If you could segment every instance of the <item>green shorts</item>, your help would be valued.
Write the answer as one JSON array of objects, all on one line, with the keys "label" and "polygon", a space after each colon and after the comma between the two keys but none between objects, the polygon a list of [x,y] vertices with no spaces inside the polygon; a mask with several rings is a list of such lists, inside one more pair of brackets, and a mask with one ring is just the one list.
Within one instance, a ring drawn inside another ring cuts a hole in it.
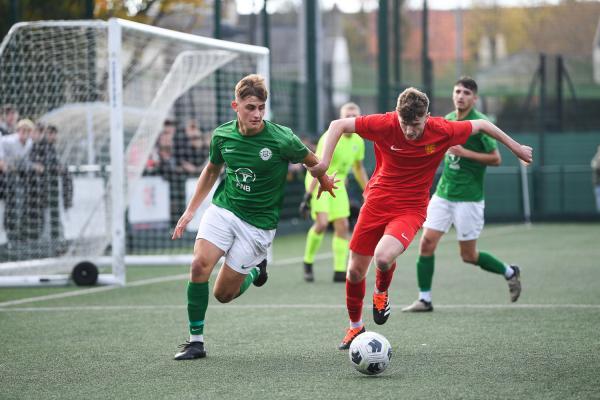
[{"label": "green shorts", "polygon": [[350,215],[350,207],[349,200],[345,185],[340,185],[334,192],[336,196],[334,199],[328,192],[323,192],[319,200],[316,197],[319,190],[315,190],[311,199],[311,218],[316,221],[316,213],[327,213],[329,222],[342,218],[348,218]]}]

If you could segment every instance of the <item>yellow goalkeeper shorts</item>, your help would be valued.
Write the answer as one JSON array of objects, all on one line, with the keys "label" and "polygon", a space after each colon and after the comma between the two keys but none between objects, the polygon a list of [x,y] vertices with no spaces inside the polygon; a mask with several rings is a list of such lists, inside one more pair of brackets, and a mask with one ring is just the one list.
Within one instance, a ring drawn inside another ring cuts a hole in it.
[{"label": "yellow goalkeeper shorts", "polygon": [[314,221],[317,213],[327,213],[329,222],[342,218],[348,218],[350,215],[350,207],[349,200],[345,185],[340,185],[334,192],[336,196],[334,199],[328,192],[323,192],[319,199],[316,198],[318,190],[315,190],[311,199],[311,216]]}]

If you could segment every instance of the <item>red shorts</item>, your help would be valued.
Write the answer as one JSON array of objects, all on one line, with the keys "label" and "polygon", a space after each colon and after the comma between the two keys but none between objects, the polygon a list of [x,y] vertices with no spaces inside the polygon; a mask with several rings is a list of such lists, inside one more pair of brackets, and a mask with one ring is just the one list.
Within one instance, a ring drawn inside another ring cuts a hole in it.
[{"label": "red shorts", "polygon": [[402,210],[394,214],[382,215],[380,210],[376,215],[367,208],[363,206],[360,212],[349,246],[353,252],[362,255],[373,256],[376,246],[383,235],[392,235],[402,243],[406,251],[414,237],[423,224],[426,218],[426,208]]}]

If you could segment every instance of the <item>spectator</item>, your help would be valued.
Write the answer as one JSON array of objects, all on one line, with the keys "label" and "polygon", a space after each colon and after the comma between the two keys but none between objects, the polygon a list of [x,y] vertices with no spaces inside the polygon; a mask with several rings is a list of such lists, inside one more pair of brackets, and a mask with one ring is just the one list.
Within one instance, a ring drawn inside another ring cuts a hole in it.
[{"label": "spectator", "polygon": [[593,175],[592,176],[595,194],[596,203],[597,211],[600,212],[600,145],[599,145],[596,153],[591,162],[591,166],[593,171]]},{"label": "spectator", "polygon": [[180,211],[178,208],[178,204],[176,200],[179,196],[177,192],[177,183],[179,180],[179,175],[178,173],[172,145],[163,144],[158,146],[158,159],[153,167],[150,171],[151,174],[160,176],[167,181],[169,185],[170,203],[170,215],[171,223],[176,222],[179,216]]},{"label": "spectator", "polygon": [[163,125],[163,129],[160,134],[158,140],[158,145],[173,145],[176,132],[176,125],[174,121],[170,120],[165,120]]},{"label": "spectator", "polygon": [[209,134],[204,134],[198,127],[196,121],[190,119],[186,125],[184,135],[177,136],[175,142],[175,157],[177,161],[178,170],[185,172],[185,175],[198,177],[208,157],[210,140],[211,138]]},{"label": "spectator", "polygon": [[22,223],[27,226],[27,239],[35,240],[40,238],[42,234],[44,225],[44,209],[47,202],[46,195],[48,192],[47,176],[48,172],[45,163],[48,146],[44,136],[44,127],[41,123],[37,123],[31,134],[32,145],[28,155],[26,189],[25,197],[26,203],[25,221]]},{"label": "spectator", "polygon": [[65,208],[70,208],[72,204],[72,180],[67,168],[60,163],[56,148],[58,129],[52,125],[45,127],[39,122],[31,135],[32,145],[28,159],[28,167],[29,171],[27,205],[32,233],[29,239],[38,239],[43,231],[44,211],[48,210],[51,240],[57,241],[62,239],[62,228],[59,211],[60,207],[60,194],[62,193],[63,204]]},{"label": "spectator", "polygon": [[16,129],[16,123],[19,118],[19,113],[16,107],[10,104],[5,104],[0,112],[0,132],[1,136],[9,135],[15,133]]},{"label": "spectator", "polygon": [[49,155],[47,160],[51,173],[58,179],[62,179],[62,186],[63,204],[65,209],[68,209],[72,207],[73,199],[73,183],[72,176],[67,166],[61,162],[58,154],[57,145],[58,131],[55,125],[50,125],[46,128],[45,137],[49,145]]},{"label": "spectator", "polygon": [[209,155],[209,148],[211,135],[203,133],[199,128],[195,120],[191,119],[187,121],[184,133],[178,133],[175,138],[175,157],[177,164],[177,173],[170,182],[172,211],[172,217],[178,217],[184,210],[186,206],[186,195],[185,190],[186,180],[191,177],[197,178],[200,174]]},{"label": "spectator", "polygon": [[160,146],[163,146],[163,148],[170,147],[172,148],[174,145],[174,141],[176,130],[176,123],[172,120],[168,119],[163,122],[163,128],[158,137],[154,148],[149,157],[148,161],[146,165],[146,172],[150,174],[155,174],[157,169],[160,162]]},{"label": "spectator", "polygon": [[16,126],[16,133],[2,137],[2,150],[5,166],[5,181],[3,198],[6,200],[6,208],[4,218],[4,224],[6,231],[9,244],[24,240],[26,237],[27,224],[23,223],[22,219],[26,207],[25,203],[28,155],[32,145],[32,141],[30,137],[35,127],[34,123],[28,119],[21,119]]}]

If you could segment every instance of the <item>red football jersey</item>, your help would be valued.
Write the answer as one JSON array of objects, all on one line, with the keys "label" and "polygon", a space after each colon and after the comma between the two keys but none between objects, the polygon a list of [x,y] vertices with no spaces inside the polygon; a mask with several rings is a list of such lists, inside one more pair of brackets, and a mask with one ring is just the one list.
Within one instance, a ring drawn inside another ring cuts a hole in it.
[{"label": "red football jersey", "polygon": [[454,145],[465,143],[471,134],[472,128],[470,121],[448,121],[441,117],[429,117],[426,122],[423,134],[419,140],[411,141],[406,139],[400,125],[396,111],[383,114],[375,114],[357,117],[355,121],[356,133],[366,139],[373,141],[376,160],[376,166],[365,190],[365,198],[368,205],[375,206],[384,214],[402,209],[427,207],[430,195],[430,190],[436,171],[448,148]]}]

